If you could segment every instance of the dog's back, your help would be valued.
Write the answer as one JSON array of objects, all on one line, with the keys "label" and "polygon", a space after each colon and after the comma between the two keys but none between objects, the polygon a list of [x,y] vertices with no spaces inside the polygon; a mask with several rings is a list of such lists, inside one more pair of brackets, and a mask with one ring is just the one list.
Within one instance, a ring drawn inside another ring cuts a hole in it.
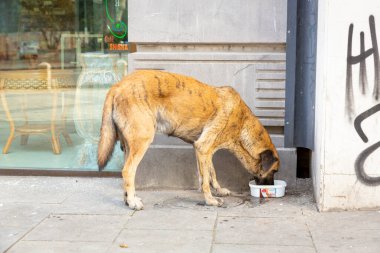
[{"label": "dog's back", "polygon": [[156,128],[158,132],[178,137],[188,142],[192,142],[198,137],[203,127],[210,119],[217,109],[221,107],[220,91],[216,88],[202,83],[190,77],[166,72],[151,70],[141,70],[133,73],[122,81],[115,90],[116,94],[115,101],[116,106],[120,105],[125,106],[118,100],[127,100],[129,106],[137,106],[151,112],[154,117],[157,124]]},{"label": "dog's back", "polygon": [[[117,139],[118,129],[125,128],[128,123],[128,117],[138,117],[138,115],[130,115],[132,111],[136,112],[140,111],[149,112],[152,116],[152,120],[155,125],[158,132],[178,137],[186,141],[191,143],[197,139],[202,131],[203,127],[210,119],[217,109],[221,107],[220,91],[216,88],[202,83],[193,78],[177,74],[153,70],[140,70],[132,73],[111,88],[106,97],[103,110],[101,133],[98,151],[98,164],[100,168],[104,167],[113,151],[113,147]],[[129,110],[129,114],[124,113]],[[142,122],[141,126],[145,126]]]}]

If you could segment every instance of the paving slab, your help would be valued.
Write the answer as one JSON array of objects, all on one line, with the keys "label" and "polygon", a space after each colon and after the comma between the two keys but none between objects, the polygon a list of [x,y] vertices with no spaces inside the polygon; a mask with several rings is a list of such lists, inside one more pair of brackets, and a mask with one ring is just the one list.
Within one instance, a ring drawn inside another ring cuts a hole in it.
[{"label": "paving slab", "polygon": [[61,214],[121,214],[119,215],[128,214],[132,214],[133,210],[129,209],[125,204],[123,198],[122,191],[118,192],[97,191],[93,190],[90,192],[81,193],[76,193],[70,196],[61,203],[59,210],[55,211]]},{"label": "paving slab", "polygon": [[25,236],[29,230],[30,229],[25,228],[15,227],[9,227],[3,226],[1,227],[0,228],[0,252],[4,252],[10,247]]},{"label": "paving slab", "polygon": [[136,212],[130,220],[126,223],[125,227],[131,229],[154,229],[169,230],[167,229],[176,230],[194,230],[199,231],[204,230],[213,231],[217,214],[216,212],[209,211],[174,209],[158,209],[156,210],[147,210]]},{"label": "paving slab", "polygon": [[321,213],[311,216],[307,221],[312,236],[315,244],[316,249],[320,252],[380,252],[380,212],[357,211],[355,212],[343,212]]},{"label": "paving slab", "polygon": [[303,217],[273,218],[233,217],[218,217],[216,228],[216,232],[215,243],[249,244],[262,245],[299,246],[313,246],[313,242],[304,219]]},{"label": "paving slab", "polygon": [[46,203],[55,204],[60,203],[70,195],[73,191],[73,187],[75,187],[75,179],[67,180],[63,180],[59,178],[55,178],[51,177],[47,178],[29,177],[7,177],[7,180],[0,180],[0,199],[1,203]]},{"label": "paving slab", "polygon": [[[178,230],[172,229],[168,230],[156,229],[158,230],[150,229],[124,229],[115,241],[115,242],[108,252],[111,253],[115,252],[126,253],[180,253],[209,253],[212,245],[212,231],[182,230]],[[129,248],[121,248],[120,244],[127,244]]]},{"label": "paving slab", "polygon": [[10,249],[7,253],[65,253],[106,253],[110,246],[110,243],[102,242],[77,242],[55,241],[22,241]]},{"label": "paving slab", "polygon": [[10,227],[27,228],[31,228],[38,224],[44,219],[52,212],[56,211],[56,205],[44,204],[17,203],[6,202],[0,205],[0,217],[2,217],[0,220],[0,227]]},{"label": "paving slab", "polygon": [[[178,191],[170,190],[172,191],[164,190],[158,190],[154,191],[138,191],[137,195],[142,198],[144,205],[144,209],[148,208],[170,208],[179,209],[198,210],[202,210],[217,211],[221,209],[220,207],[206,206],[204,196],[201,192],[197,190]],[[236,207],[243,204],[244,200],[239,196],[229,196],[223,198],[225,203],[223,204],[222,209]]]},{"label": "paving slab", "polygon": [[25,203],[14,203],[6,202],[0,204],[0,252],[3,252],[13,244],[22,238],[31,230],[49,215],[54,210],[54,205],[37,204]]},{"label": "paving slab", "polygon": [[59,204],[74,193],[88,193],[94,191],[111,192],[109,191],[115,192],[119,191],[120,195],[122,195],[121,178],[85,178],[63,177],[14,177],[11,176],[7,177],[1,177],[0,184],[0,203],[34,203],[55,204]]},{"label": "paving slab", "polygon": [[[302,213],[306,210],[310,210],[309,206],[301,204],[292,203],[292,197],[288,196],[282,198],[274,199],[261,199],[246,195],[244,203],[234,208],[227,208],[218,210],[218,213],[223,216],[233,216],[256,217],[269,217],[267,218],[276,217],[282,217],[284,218],[289,217],[293,217],[302,216]],[[314,213],[316,210],[314,208]],[[225,198],[228,199],[229,197]]]},{"label": "paving slab", "polygon": [[56,241],[81,242],[79,241],[88,242],[112,242],[130,217],[126,215],[70,215],[52,214],[37,226],[22,239],[26,241]]},{"label": "paving slab", "polygon": [[308,246],[298,246],[292,245],[292,246],[270,245],[256,245],[234,244],[215,244],[212,249],[212,253],[230,253],[234,252],[245,253],[254,253],[269,252],[269,253],[273,252],[284,253],[316,253],[314,247]]}]

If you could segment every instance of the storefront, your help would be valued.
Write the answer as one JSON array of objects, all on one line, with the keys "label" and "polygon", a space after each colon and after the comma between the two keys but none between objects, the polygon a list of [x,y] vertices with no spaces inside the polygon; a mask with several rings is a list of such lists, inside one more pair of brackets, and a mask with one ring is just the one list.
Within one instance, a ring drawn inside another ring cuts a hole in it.
[{"label": "storefront", "polygon": [[[109,87],[127,73],[139,69],[157,69],[187,75],[214,86],[230,85],[235,88],[268,130],[278,150],[281,160],[281,167],[278,177],[287,181],[290,188],[296,184],[296,148],[292,145],[286,145],[286,129],[293,129],[293,120],[286,120],[287,81],[287,28],[288,6],[286,0],[238,0],[234,1],[172,0],[153,1],[145,0],[59,0],[14,1],[7,0],[0,3],[1,16],[0,55],[1,96],[0,123],[0,169],[15,172],[27,169],[28,173],[48,172],[52,174],[83,173],[98,175],[96,161],[97,145],[104,97]],[[136,184],[141,187],[198,188],[198,179],[194,152],[192,146],[178,139],[157,135],[137,170]],[[235,157],[226,151],[221,150],[214,155],[214,163],[221,183],[232,190],[247,189],[250,176]],[[109,173],[120,171],[124,157],[120,149],[116,147],[113,158],[105,170]],[[295,103],[290,99],[290,105]]]},{"label": "storefront", "polygon": [[[37,0],[33,1],[23,0],[5,0],[0,3],[1,20],[0,25],[0,144],[1,148],[0,169],[19,169],[97,171],[96,154],[103,100],[109,87],[127,73],[128,51],[128,19],[127,0]],[[106,170],[119,170],[124,157],[116,152],[115,157]]]}]

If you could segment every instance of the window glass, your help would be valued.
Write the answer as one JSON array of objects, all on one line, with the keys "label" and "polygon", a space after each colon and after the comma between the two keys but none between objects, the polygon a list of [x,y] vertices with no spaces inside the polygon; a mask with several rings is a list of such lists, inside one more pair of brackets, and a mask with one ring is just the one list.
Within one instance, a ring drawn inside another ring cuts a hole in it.
[{"label": "window glass", "polygon": [[[0,5],[0,147],[0,168],[25,169],[97,170],[96,160],[102,110],[105,95],[110,86],[119,80],[127,73],[128,39],[127,0],[1,0]],[[106,170],[120,170],[124,158],[119,148],[115,150],[115,157],[107,167]]]}]

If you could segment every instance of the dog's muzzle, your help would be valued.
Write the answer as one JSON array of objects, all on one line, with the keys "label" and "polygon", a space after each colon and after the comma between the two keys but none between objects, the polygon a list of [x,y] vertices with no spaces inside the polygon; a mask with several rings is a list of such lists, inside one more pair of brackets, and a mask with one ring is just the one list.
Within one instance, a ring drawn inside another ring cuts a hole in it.
[{"label": "dog's muzzle", "polygon": [[257,185],[274,185],[274,177],[266,178],[260,178],[255,176],[253,179],[254,179]]}]

